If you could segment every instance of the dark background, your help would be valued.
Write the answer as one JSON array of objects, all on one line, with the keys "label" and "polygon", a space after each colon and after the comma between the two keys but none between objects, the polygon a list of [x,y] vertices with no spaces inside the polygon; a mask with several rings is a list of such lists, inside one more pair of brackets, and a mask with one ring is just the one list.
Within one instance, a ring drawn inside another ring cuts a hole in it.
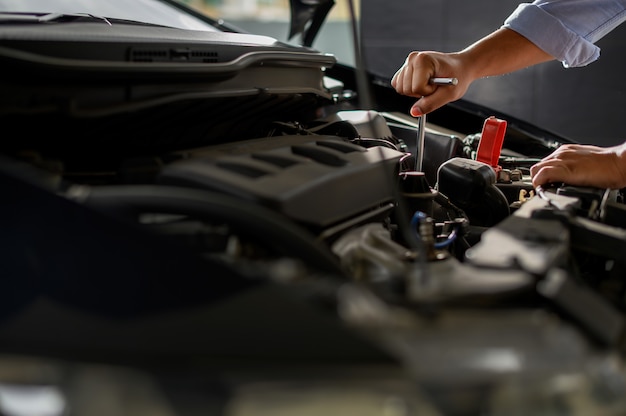
[{"label": "dark background", "polygon": [[[473,84],[465,98],[533,123],[578,142],[611,145],[620,143],[626,139],[624,107],[626,88],[626,23],[616,29],[597,43],[601,50],[601,59],[585,67],[565,69],[560,62],[550,62],[503,76],[479,80]],[[378,74],[391,77],[404,61],[408,53],[414,50],[434,50],[446,52],[460,50],[499,27],[520,2],[512,0],[363,0],[361,4],[362,12],[361,28],[365,60],[369,69]]]}]

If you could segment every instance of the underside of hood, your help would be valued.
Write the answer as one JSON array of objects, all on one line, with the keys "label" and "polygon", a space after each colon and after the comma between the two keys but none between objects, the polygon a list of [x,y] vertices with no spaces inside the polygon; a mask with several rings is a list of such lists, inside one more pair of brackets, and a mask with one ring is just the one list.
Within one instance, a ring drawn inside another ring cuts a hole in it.
[{"label": "underside of hood", "polygon": [[302,44],[308,47],[312,46],[314,40],[329,12],[335,4],[335,0],[290,0],[291,8],[291,19],[289,40],[298,35],[302,36]]}]

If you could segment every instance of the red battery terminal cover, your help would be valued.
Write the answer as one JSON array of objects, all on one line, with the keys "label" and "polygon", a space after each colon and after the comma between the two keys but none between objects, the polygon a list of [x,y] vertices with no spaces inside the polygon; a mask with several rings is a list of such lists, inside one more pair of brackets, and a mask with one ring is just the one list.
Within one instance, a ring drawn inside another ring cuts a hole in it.
[{"label": "red battery terminal cover", "polygon": [[507,123],[505,120],[499,119],[494,116],[490,116],[484,122],[480,140],[479,142],[476,160],[487,164],[492,167],[497,174],[502,169],[498,163],[506,131]]}]

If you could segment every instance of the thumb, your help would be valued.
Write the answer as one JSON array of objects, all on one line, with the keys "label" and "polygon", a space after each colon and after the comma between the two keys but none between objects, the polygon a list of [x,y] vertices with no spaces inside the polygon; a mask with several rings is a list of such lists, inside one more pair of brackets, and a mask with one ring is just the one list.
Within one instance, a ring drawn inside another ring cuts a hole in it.
[{"label": "thumb", "polygon": [[424,113],[420,106],[420,101],[422,100],[418,100],[417,102],[413,104],[410,110],[410,115],[414,117],[419,117],[423,115]]},{"label": "thumb", "polygon": [[436,97],[430,96],[424,96],[417,101],[413,104],[410,110],[410,114],[415,117],[418,117],[424,114],[430,113],[435,110],[444,105],[447,101],[436,100]]},{"label": "thumb", "polygon": [[413,104],[410,111],[411,115],[415,116],[419,116],[423,114],[426,114],[438,109],[448,103],[456,100],[463,96],[468,86],[460,83],[455,86],[440,86],[431,94],[422,96],[418,101]]}]

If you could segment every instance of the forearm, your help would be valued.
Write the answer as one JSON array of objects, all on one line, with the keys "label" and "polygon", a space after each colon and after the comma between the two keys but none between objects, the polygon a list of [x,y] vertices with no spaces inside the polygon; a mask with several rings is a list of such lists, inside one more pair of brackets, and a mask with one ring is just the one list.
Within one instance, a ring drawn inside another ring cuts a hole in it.
[{"label": "forearm", "polygon": [[526,38],[514,31],[506,28],[501,28],[457,53],[458,59],[462,62],[462,66],[466,71],[465,75],[475,80],[481,78],[506,74],[537,64],[553,60],[555,59]]},{"label": "forearm", "polygon": [[[430,51],[420,52],[414,51],[409,54],[404,64],[396,73],[392,79],[391,84],[399,93],[420,99],[411,108],[410,113],[415,116],[430,112],[440,107],[446,103],[460,98],[464,95],[471,83],[477,79],[490,76],[501,75],[539,63],[555,59],[526,38],[511,29],[501,28],[459,52],[451,53],[445,53]],[[458,84],[453,88],[441,88],[429,83],[431,77],[453,77],[458,79]]]}]

